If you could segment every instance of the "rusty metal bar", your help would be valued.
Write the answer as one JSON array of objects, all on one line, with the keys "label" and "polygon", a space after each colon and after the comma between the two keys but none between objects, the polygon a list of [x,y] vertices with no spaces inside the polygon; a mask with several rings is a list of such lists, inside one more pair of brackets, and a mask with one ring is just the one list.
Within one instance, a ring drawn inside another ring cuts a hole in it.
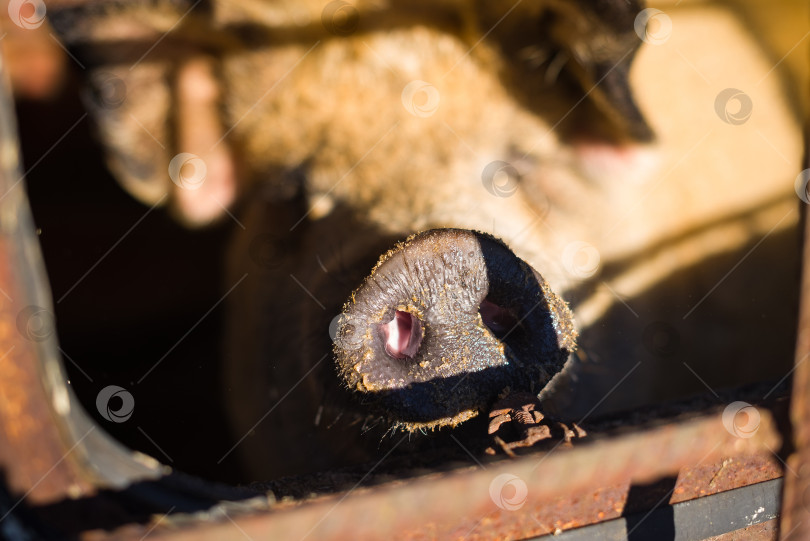
[{"label": "rusty metal bar", "polygon": [[82,539],[139,539],[149,532],[149,538],[174,541],[238,538],[243,533],[251,538],[316,539],[464,538],[469,539],[518,538],[548,534],[621,516],[625,510],[629,486],[681,474],[664,501],[673,503],[779,477],[782,469],[768,449],[778,449],[781,440],[769,411],[762,410],[759,430],[750,438],[737,438],[724,429],[720,412],[597,441],[568,450],[560,449],[491,464],[485,468],[472,468],[391,483],[373,488],[362,488],[335,495],[317,497],[307,502],[282,502],[261,513],[241,513],[232,507],[211,510],[204,515],[209,520],[193,521],[188,517],[156,516],[152,524],[126,525],[109,535],[101,532],[86,533]]},{"label": "rusty metal bar", "polygon": [[782,482],[781,478],[719,493],[709,497],[690,500],[581,528],[574,529],[555,536],[545,536],[535,539],[551,541],[589,541],[593,539],[626,539],[635,534],[635,539],[668,539],[674,541],[698,541],[772,520],[778,516]]},{"label": "rusty metal bar", "polygon": [[134,479],[159,476],[161,469],[157,462],[147,457],[131,453],[108,437],[85,414],[66,382],[58,352],[50,295],[27,201],[20,164],[13,105],[4,67],[0,62],[0,291],[0,445],[0,474],[12,492],[33,502],[45,502],[67,497],[78,497],[93,493],[100,486],[124,486]]},{"label": "rusty metal bar", "polygon": [[[33,230],[30,217],[25,208],[25,195],[22,187],[13,108],[7,83],[4,76],[0,93],[0,190],[0,254],[0,286],[5,293],[0,298],[0,428],[0,464],[12,490],[27,494],[33,501],[41,501],[65,496],[67,489],[75,493],[86,493],[93,490],[92,485],[80,477],[66,455],[50,401],[45,398],[41,373],[37,366],[38,344],[37,339],[27,340],[16,324],[18,314],[28,306],[34,306],[39,303],[29,301],[30,284],[42,285],[43,277],[29,266],[20,264],[19,258],[33,254],[25,252],[25,244],[30,245],[30,240],[21,238],[24,230]],[[20,276],[19,271],[23,268],[31,268],[31,274]]]}]

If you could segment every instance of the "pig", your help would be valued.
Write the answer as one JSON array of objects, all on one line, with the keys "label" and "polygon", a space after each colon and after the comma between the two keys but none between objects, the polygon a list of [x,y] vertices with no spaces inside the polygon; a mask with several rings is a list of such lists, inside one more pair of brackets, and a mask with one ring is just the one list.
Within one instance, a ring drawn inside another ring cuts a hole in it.
[{"label": "pig", "polygon": [[559,417],[581,421],[600,413],[648,405],[657,401],[788,373],[792,348],[794,243],[799,201],[793,188],[801,153],[797,103],[788,92],[797,71],[784,65],[756,40],[728,7],[712,5],[648,8],[636,0],[553,2],[193,2],[168,0],[151,3],[51,2],[48,14],[61,39],[87,67],[88,99],[112,171],[131,194],[150,206],[162,205],[190,228],[224,220],[234,222],[227,265],[223,399],[234,431],[234,452],[252,479],[267,479],[385,457],[398,445],[414,453],[432,437],[410,438],[411,433],[457,434],[481,418],[496,399],[512,391],[529,391]]}]

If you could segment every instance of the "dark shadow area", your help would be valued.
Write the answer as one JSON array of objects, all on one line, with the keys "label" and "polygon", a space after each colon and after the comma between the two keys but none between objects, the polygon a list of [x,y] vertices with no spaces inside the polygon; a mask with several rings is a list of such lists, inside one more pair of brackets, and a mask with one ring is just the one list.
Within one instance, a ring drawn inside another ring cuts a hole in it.
[{"label": "dark shadow area", "polygon": [[28,506],[22,497],[11,492],[7,485],[5,472],[0,471],[0,539],[7,541],[15,541],[19,540],[26,541],[36,539],[64,539],[63,535],[59,533],[46,523],[39,521],[37,516]]},{"label": "dark shadow area", "polygon": [[262,494],[247,488],[235,488],[203,481],[183,474],[174,473],[153,481],[141,481],[121,490],[100,490],[95,495],[73,500],[69,499],[32,508],[28,512],[29,518],[37,517],[34,523],[51,525],[58,533],[50,532],[46,539],[64,539],[66,535],[72,538],[90,530],[113,530],[127,524],[147,524],[157,516],[176,514],[192,514],[209,510],[223,502],[241,502]]},{"label": "dark shadow area", "polygon": [[[416,423],[434,421],[437,414],[452,416],[463,411],[476,408],[480,402],[480,394],[473,393],[453,395],[452,408],[447,408],[440,412],[424,407],[424,403],[435,403],[437,396],[447,396],[463,383],[466,388],[478,389],[482,392],[503,389],[511,383],[517,385],[525,385],[531,382],[520,378],[512,366],[487,367],[479,371],[420,382],[413,382],[406,388],[388,390],[368,393],[375,403],[381,403],[396,407],[398,412],[412,412],[411,416],[402,416],[402,421]],[[522,390],[519,386],[512,389]]]},{"label": "dark shadow area", "polygon": [[[69,381],[86,410],[102,428],[133,449],[140,450],[178,468],[224,482],[239,477],[234,463],[212,468],[218,457],[207,442],[228,438],[218,401],[221,308],[211,309],[222,295],[222,256],[230,223],[197,233],[181,228],[161,209],[150,210],[127,195],[107,171],[99,145],[94,140],[90,117],[79,120],[84,113],[75,78],[71,78],[63,92],[52,102],[18,103],[16,110],[29,197],[53,294],[58,336]],[[106,385],[119,385],[132,393],[136,404],[132,418],[124,424],[107,421],[97,412],[95,397]],[[75,128],[56,144],[75,122]]]},{"label": "dark shadow area", "polygon": [[[799,297],[800,237],[798,230],[790,229],[761,238],[755,238],[737,250],[708,258],[693,266],[681,269],[642,295],[614,304],[604,316],[602,324],[591,327],[579,336],[579,350],[571,359],[567,373],[550,396],[552,411],[564,412],[576,419],[588,414],[591,419],[612,412],[625,411],[707,391],[711,392],[760,381],[777,381],[788,374],[793,365]],[[630,257],[626,262],[606,265],[607,276],[618,275],[633,263]],[[583,285],[586,294],[601,287],[601,283],[594,282]],[[570,300],[574,311],[581,294],[576,291]],[[601,344],[599,351],[590,345]]]},{"label": "dark shadow area", "polygon": [[[669,502],[677,481],[677,477],[667,477],[651,483],[643,485],[631,485],[622,515],[626,517],[627,537],[628,541],[640,541],[652,539],[659,541],[670,541],[675,539],[675,532],[674,512]],[[657,509],[655,520],[645,520]]]}]

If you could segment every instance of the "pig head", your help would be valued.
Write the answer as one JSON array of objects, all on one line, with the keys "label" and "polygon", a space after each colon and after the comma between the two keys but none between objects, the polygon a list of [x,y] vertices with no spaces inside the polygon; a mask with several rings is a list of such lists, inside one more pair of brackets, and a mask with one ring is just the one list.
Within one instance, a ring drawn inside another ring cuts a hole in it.
[{"label": "pig head", "polygon": [[[400,2],[251,2],[65,3],[51,10],[52,21],[89,68],[90,99],[113,171],[132,194],[151,205],[168,205],[177,218],[193,227],[224,219],[235,223],[224,289],[228,305],[223,390],[241,459],[256,479],[321,469],[385,453],[378,436],[361,435],[362,430],[445,431],[484,412],[499,395],[514,390],[542,393],[574,349],[577,332],[564,298],[576,298],[578,327],[589,336],[582,358],[630,356],[605,317],[623,298],[595,291],[601,265],[613,261],[623,270],[627,254],[658,242],[674,231],[669,220],[681,212],[681,225],[705,222],[707,213],[656,199],[663,225],[621,224],[629,199],[638,200],[660,159],[650,146],[655,137],[631,92],[630,69],[651,15],[637,2]],[[644,290],[670,273],[662,265],[639,278],[630,294]],[[704,245],[688,250],[695,258],[713,250]],[[603,387],[589,405],[610,394]],[[644,322],[660,322],[650,310]]]}]

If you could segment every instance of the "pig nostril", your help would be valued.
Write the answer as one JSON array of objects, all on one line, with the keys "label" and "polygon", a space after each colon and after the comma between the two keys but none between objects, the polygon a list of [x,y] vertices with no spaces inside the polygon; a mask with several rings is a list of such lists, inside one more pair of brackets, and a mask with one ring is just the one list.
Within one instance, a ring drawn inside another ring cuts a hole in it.
[{"label": "pig nostril", "polygon": [[408,312],[397,310],[390,322],[380,324],[385,341],[385,350],[388,355],[397,359],[413,358],[416,354],[422,341],[423,333],[421,323],[417,317]]},{"label": "pig nostril", "polygon": [[480,304],[479,311],[483,322],[493,333],[497,338],[502,339],[518,326],[519,322],[512,312],[485,298]]}]

